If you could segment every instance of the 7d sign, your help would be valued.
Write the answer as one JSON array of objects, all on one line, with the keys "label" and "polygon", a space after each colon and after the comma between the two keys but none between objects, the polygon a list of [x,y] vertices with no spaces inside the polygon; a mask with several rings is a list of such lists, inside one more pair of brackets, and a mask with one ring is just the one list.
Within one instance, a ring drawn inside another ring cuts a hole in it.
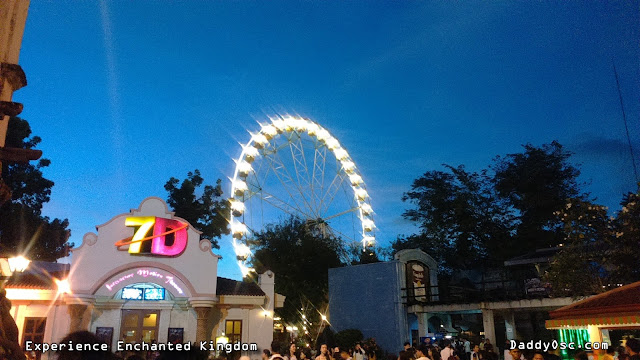
[{"label": "7d sign", "polygon": [[[163,256],[173,256],[178,255],[183,252],[186,247],[188,238],[187,231],[188,224],[177,220],[163,218],[152,216],[144,217],[127,217],[124,224],[128,227],[135,227],[134,236],[117,241],[114,245],[119,248],[128,245],[128,252],[132,254],[147,254]],[[168,244],[171,237],[173,238],[173,242]]]}]

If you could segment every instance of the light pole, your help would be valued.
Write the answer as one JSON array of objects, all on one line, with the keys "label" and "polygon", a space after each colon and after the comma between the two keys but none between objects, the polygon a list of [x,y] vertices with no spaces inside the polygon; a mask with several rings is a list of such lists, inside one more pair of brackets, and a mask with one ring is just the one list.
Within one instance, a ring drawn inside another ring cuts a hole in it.
[{"label": "light pole", "polygon": [[18,339],[18,329],[13,318],[10,313],[11,303],[6,297],[5,285],[8,279],[16,272],[24,272],[28,267],[30,261],[22,256],[8,258],[0,258],[0,355],[4,358],[12,360],[21,360],[25,358]]}]

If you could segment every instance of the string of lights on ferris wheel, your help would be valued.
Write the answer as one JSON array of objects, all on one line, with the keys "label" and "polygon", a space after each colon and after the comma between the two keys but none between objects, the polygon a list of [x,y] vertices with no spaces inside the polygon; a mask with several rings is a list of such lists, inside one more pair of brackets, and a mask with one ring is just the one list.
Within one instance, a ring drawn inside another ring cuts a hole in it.
[{"label": "string of lights on ferris wheel", "polygon": [[361,227],[360,235],[363,249],[374,246],[375,242],[373,212],[369,195],[362,177],[350,155],[341,145],[339,141],[320,125],[308,119],[290,116],[270,118],[270,123],[262,124],[259,132],[251,134],[251,138],[242,148],[242,152],[237,160],[231,184],[230,201],[231,215],[229,220],[233,241],[233,245],[241,272],[245,276],[253,270],[249,265],[252,254],[251,250],[246,243],[246,239],[250,231],[241,218],[247,210],[245,204],[245,195],[249,190],[247,183],[247,178],[254,170],[252,163],[261,156],[265,156],[263,151],[270,141],[280,135],[295,132],[299,134],[306,134],[316,139],[332,153],[340,165],[340,171],[347,176],[357,207],[356,211]]}]

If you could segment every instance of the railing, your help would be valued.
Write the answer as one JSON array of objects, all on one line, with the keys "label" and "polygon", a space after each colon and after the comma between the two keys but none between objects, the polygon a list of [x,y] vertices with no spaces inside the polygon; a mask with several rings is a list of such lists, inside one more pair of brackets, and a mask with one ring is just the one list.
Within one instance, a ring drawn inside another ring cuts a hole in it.
[{"label": "railing", "polygon": [[487,281],[472,283],[461,285],[437,286],[429,286],[402,288],[402,295],[403,303],[408,305],[423,304],[442,304],[471,303],[497,301],[502,301],[541,298],[549,297],[549,293],[548,289],[542,286],[534,287],[536,286],[526,285],[526,281],[506,280],[499,280],[497,281]]}]

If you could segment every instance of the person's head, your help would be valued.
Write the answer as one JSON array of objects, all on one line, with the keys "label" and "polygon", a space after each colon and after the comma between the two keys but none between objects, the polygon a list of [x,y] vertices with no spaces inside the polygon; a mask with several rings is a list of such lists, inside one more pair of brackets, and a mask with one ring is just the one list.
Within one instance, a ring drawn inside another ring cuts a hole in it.
[{"label": "person's head", "polygon": [[485,344],[490,344],[491,342],[489,338],[485,339]]},{"label": "person's head", "polygon": [[422,344],[423,345],[419,345],[415,348],[415,352],[416,358],[425,357],[428,355],[429,351],[428,352],[428,348],[426,345]]},{"label": "person's head", "polygon": [[265,359],[265,358],[268,359],[271,355],[271,353],[269,349],[263,349],[262,358]]},{"label": "person's head", "polygon": [[339,347],[335,347],[333,350],[334,355],[335,353],[339,353],[340,352],[340,348]]},{"label": "person's head", "polygon": [[321,356],[322,355],[327,355],[328,353],[328,348],[326,344],[321,344],[320,349]]},{"label": "person's head", "polygon": [[290,354],[294,354],[295,353],[297,349],[296,350],[296,345],[297,344],[293,343],[291,344],[290,344],[289,348],[289,352]]},{"label": "person's head", "polygon": [[539,352],[535,352],[532,360],[545,360],[544,356],[543,354]]},{"label": "person's head", "polygon": [[640,340],[636,338],[631,338],[627,340],[625,345],[627,353],[632,356],[637,354],[640,353]]},{"label": "person's head", "polygon": [[[57,360],[106,360],[112,358],[112,354],[108,351],[72,351],[65,349],[57,352]],[[70,333],[61,340],[61,343],[88,344],[103,344],[103,342],[94,334],[88,331],[78,331],[76,332]]]},{"label": "person's head", "polygon": [[412,345],[408,342],[405,342],[404,345],[404,350],[408,350],[411,346]]},{"label": "person's head", "polygon": [[241,356],[240,356],[239,360],[250,360],[250,357],[245,355]]},{"label": "person's head", "polygon": [[344,360],[350,359],[348,358],[350,357],[348,351],[346,349],[342,349],[340,352],[340,357]]},{"label": "person's head", "polygon": [[128,360],[145,360],[145,358],[140,355],[136,354],[134,354],[129,356],[125,359]]},{"label": "person's head", "polygon": [[424,343],[428,345],[431,343],[431,339],[430,337],[426,337],[424,340]]},{"label": "person's head", "polygon": [[275,340],[274,339],[271,343],[271,347],[270,348],[272,355],[275,354],[279,354],[281,346],[279,341]]},{"label": "person's head", "polygon": [[615,347],[611,346],[610,346],[606,349],[606,353],[612,355],[616,354],[615,353],[615,349],[616,351]]},{"label": "person's head", "polygon": [[516,360],[520,359],[521,355],[521,350],[517,348],[513,349],[512,348],[509,352],[513,359]]},{"label": "person's head", "polygon": [[361,349],[361,345],[358,341],[355,345],[355,349],[358,350],[360,350]]},{"label": "person's head", "polygon": [[472,351],[475,353],[478,353],[480,349],[478,344],[475,344],[473,347]]},{"label": "person's head", "polygon": [[588,356],[586,352],[584,351],[580,351],[574,355],[574,359],[577,360],[588,360]]}]

